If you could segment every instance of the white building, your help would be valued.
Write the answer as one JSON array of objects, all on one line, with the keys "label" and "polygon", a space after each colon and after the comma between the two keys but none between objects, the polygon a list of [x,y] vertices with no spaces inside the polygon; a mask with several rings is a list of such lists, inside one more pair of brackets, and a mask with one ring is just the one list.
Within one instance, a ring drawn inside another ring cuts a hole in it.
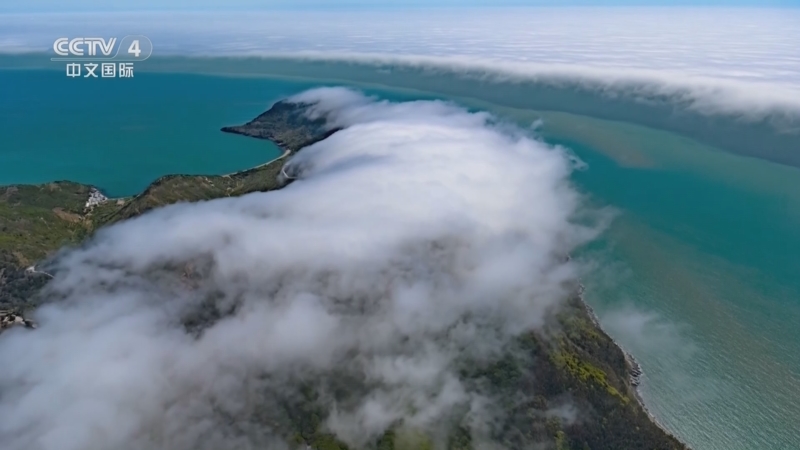
[{"label": "white building", "polygon": [[107,202],[108,198],[95,188],[91,188],[90,192],[90,196],[85,205],[86,208],[89,209],[95,206]]}]

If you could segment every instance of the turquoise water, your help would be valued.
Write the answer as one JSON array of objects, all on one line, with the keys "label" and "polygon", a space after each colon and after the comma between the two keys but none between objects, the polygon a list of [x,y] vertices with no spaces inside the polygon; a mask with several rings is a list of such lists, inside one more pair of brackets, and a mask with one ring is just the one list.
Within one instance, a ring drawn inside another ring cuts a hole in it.
[{"label": "turquoise water", "polygon": [[671,168],[622,168],[613,161],[574,142],[569,145],[591,165],[588,171],[575,175],[578,182],[590,192],[621,209],[621,214],[599,247],[589,254],[592,260],[613,263],[588,278],[587,299],[596,306],[609,331],[640,359],[646,372],[643,390],[651,408],[666,425],[700,449],[794,449],[800,440],[796,426],[800,413],[800,344],[796,327],[800,320],[800,284],[797,279],[798,261],[794,250],[800,248],[800,235],[794,231],[799,224],[770,194],[733,187],[710,177]]},{"label": "turquoise water", "polygon": [[244,123],[263,111],[276,99],[305,88],[309,84],[298,82],[264,82],[241,79],[229,79],[222,83],[211,77],[166,74],[128,79],[69,79],[59,71],[12,71],[0,71],[0,86],[5,86],[0,97],[0,184],[19,183],[36,183],[64,179],[94,184],[113,197],[136,194],[159,176],[172,173],[223,174],[251,167],[277,157],[281,152],[272,143],[219,132],[221,126]]},{"label": "turquoise water", "polygon": [[[523,97],[508,104],[481,93],[491,91],[485,86],[463,97],[448,96],[473,108],[489,109],[524,126],[542,118],[541,135],[548,141],[566,146],[588,164],[588,170],[575,172],[574,182],[595,204],[614,207],[619,214],[602,240],[579,256],[595,266],[586,276],[587,300],[595,306],[606,329],[642,363],[645,373],[642,391],[650,409],[662,423],[695,448],[713,450],[800,449],[800,339],[800,257],[800,169],[740,156],[680,135],[639,125],[570,114],[568,103],[558,112],[537,110],[535,99],[527,109]],[[19,87],[0,96],[0,131],[4,144],[0,149],[0,183],[37,182],[66,178],[96,184],[115,196],[135,193],[156,177],[167,173],[225,173],[260,163],[278,154],[269,143],[218,132],[220,126],[250,120],[276,99],[321,83],[312,79],[321,75],[310,69],[303,79],[217,77],[164,73],[143,73],[133,80],[113,80],[116,84],[67,79],[58,71],[0,71],[0,86]],[[444,97],[431,91],[432,82],[411,91],[407,79],[399,90],[387,85],[367,85],[368,92],[396,99]],[[227,70],[235,72],[236,67],[228,61]]]},{"label": "turquoise water", "polygon": [[587,300],[596,307],[607,329],[639,359],[645,369],[643,392],[650,408],[665,425],[698,449],[796,449],[800,443],[800,358],[800,338],[796,330],[800,319],[800,260],[796,251],[800,248],[800,170],[754,158],[737,156],[676,135],[625,123],[544,113],[544,137],[570,148],[590,166],[588,170],[575,173],[574,180],[599,203],[616,206],[620,215],[602,241],[585,255],[604,266],[587,277]]}]

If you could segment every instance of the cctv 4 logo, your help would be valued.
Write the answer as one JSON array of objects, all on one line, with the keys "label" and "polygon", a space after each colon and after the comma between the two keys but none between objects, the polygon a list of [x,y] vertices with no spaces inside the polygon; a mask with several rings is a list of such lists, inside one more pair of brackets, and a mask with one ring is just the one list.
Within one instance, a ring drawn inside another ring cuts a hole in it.
[{"label": "cctv 4 logo", "polygon": [[[60,38],[55,41],[53,45],[53,50],[60,56],[97,56],[101,55],[106,56],[110,56],[116,42],[117,38],[111,38],[107,40],[103,38],[91,38],[81,37],[72,39],[64,38]],[[127,53],[137,59],[141,53],[139,39],[133,39],[128,49]]]}]

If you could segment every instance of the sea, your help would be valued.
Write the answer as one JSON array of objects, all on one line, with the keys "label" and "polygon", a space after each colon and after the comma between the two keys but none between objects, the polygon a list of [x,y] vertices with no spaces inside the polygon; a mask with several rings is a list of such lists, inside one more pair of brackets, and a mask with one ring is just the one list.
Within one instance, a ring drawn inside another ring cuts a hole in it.
[{"label": "sea", "polygon": [[[44,182],[65,179],[96,185],[112,198],[136,194],[162,174],[223,174],[247,168],[278,157],[279,151],[271,142],[222,133],[220,127],[248,121],[282,98],[315,86],[347,85],[388,100],[440,99],[493,113],[501,120],[515,123],[530,134],[573,155],[578,162],[571,179],[590,207],[607,209],[615,217],[601,237],[575,256],[585,265],[586,300],[594,307],[605,330],[639,361],[644,372],[640,391],[649,411],[669,430],[696,450],[788,450],[800,448],[800,182],[800,174],[790,150],[800,148],[798,135],[783,135],[764,124],[730,124],[724,115],[713,120],[688,113],[680,120],[656,106],[649,109],[581,90],[388,67],[359,67],[349,64],[230,59],[164,58],[148,62],[132,79],[69,79],[62,71],[25,56],[0,56],[0,184]],[[740,136],[748,136],[770,147],[763,149]]]}]

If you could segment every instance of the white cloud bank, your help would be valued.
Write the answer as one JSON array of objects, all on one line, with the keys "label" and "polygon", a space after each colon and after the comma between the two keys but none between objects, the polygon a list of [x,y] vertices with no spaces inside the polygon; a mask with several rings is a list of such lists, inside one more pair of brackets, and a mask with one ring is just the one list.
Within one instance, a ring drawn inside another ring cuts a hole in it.
[{"label": "white cloud bank", "polygon": [[800,58],[796,49],[800,38],[800,9],[712,8],[499,8],[368,11],[288,11],[235,13],[8,14],[0,15],[0,39],[6,51],[36,50],[50,51],[55,36],[147,34],[153,40],[157,54],[266,55],[310,52],[329,56],[379,55],[383,57],[426,58],[447,62],[509,67],[516,73],[537,74],[562,72],[614,79],[646,76],[684,86],[691,80],[742,82],[738,95],[747,95],[750,86],[752,99],[763,98],[765,91],[771,100],[796,98],[800,88]]},{"label": "white cloud bank", "polygon": [[[491,117],[439,102],[386,103],[347,90],[331,88],[305,92],[295,100],[318,103],[313,112],[346,129],[298,153],[292,160],[300,179],[280,191],[164,208],[103,230],[84,247],[63,255],[47,294],[53,302],[36,311],[37,331],[14,329],[0,336],[0,441],[5,450],[49,450],[281,448],[273,427],[283,414],[281,401],[292,402],[304,381],[320,391],[327,426],[356,447],[399,419],[422,429],[446,422],[456,406],[468,409],[480,418],[486,399],[457,378],[458,359],[494,356],[516,333],[539,326],[547,311],[573,290],[577,268],[563,256],[594,233],[573,223],[581,202],[567,181],[571,163],[560,150],[492,125]],[[213,303],[233,314],[213,323],[196,338],[181,323],[190,312]],[[366,389],[337,399],[335,384],[351,379]]]},{"label": "white cloud bank", "polygon": [[711,8],[674,8],[484,8],[371,11],[316,11],[229,13],[21,14],[0,15],[0,52],[50,51],[54,37],[63,36],[146,34],[153,40],[157,54],[222,55],[302,55],[315,58],[389,62],[483,71],[524,79],[550,77],[599,81],[601,88],[634,81],[654,93],[682,94],[689,102],[699,100],[698,107],[717,110],[734,106],[740,111],[752,112],[774,107],[800,112],[800,55],[796,47],[800,39],[800,9]]}]

